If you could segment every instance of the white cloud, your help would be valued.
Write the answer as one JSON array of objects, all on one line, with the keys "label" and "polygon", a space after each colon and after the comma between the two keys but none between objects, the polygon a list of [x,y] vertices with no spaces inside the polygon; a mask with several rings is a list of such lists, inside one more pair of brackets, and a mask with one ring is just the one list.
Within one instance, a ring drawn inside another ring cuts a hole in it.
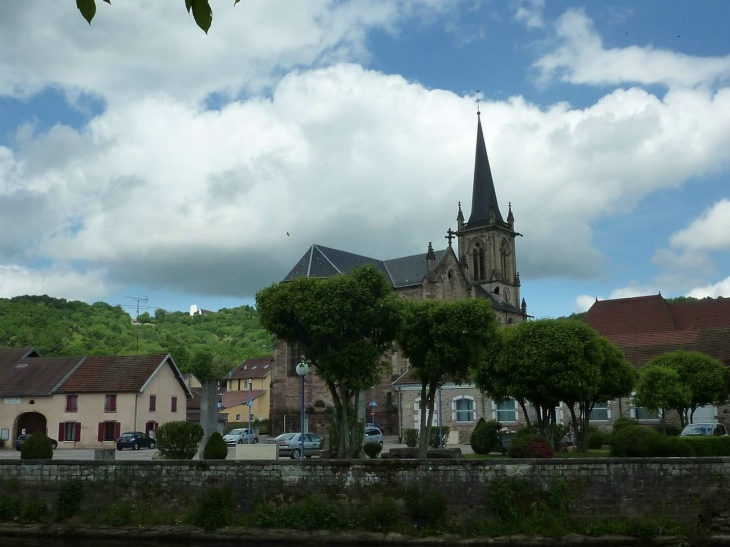
[{"label": "white cloud", "polygon": [[671,244],[675,247],[697,251],[719,251],[730,250],[730,199],[723,199],[709,208],[697,219],[692,222],[685,228],[672,235]]},{"label": "white cloud", "polygon": [[569,9],[557,21],[556,30],[559,46],[536,61],[534,67],[538,70],[542,83],[555,79],[575,84],[604,85],[621,85],[627,83],[638,83],[644,85],[661,84],[671,87],[691,87],[703,85],[713,85],[730,80],[730,55],[722,57],[697,57],[650,46],[605,49],[601,37],[593,29],[592,22],[582,10]]},{"label": "white cloud", "polygon": [[722,297],[730,297],[730,277],[726,277],[726,278],[717,283],[695,288],[691,290],[687,293],[687,296],[698,298],[702,298],[709,297],[713,298]]},{"label": "white cloud", "polygon": [[[626,286],[614,289],[610,294],[608,298],[609,300],[651,295],[656,295],[659,291],[654,285],[640,285],[632,283]],[[603,296],[582,294],[576,297],[574,306],[573,313],[579,313],[587,311],[597,300],[607,300]]]},{"label": "white cloud", "polygon": [[48,294],[57,298],[65,298],[69,300],[80,300],[93,301],[109,295],[113,289],[103,279],[101,272],[80,273],[75,271],[56,267],[49,269],[36,270],[17,265],[0,265],[0,298],[6,298],[26,294],[33,295]]},{"label": "white cloud", "polygon": [[573,309],[573,313],[581,313],[586,311],[597,301],[597,297],[584,294],[576,297],[575,304]]},{"label": "white cloud", "polygon": [[524,24],[529,28],[542,28],[545,24],[542,15],[542,11],[544,7],[544,0],[515,0],[513,1],[515,12],[515,19]]}]

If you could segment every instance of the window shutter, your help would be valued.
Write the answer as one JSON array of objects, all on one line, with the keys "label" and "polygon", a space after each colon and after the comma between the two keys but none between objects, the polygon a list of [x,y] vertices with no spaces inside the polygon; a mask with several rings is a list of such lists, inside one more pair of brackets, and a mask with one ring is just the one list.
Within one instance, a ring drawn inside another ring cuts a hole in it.
[{"label": "window shutter", "polygon": [[171,411],[173,412],[177,412],[177,397],[173,396],[171,399]]},{"label": "window shutter", "polygon": [[100,442],[104,442],[104,423],[99,421],[98,426],[98,439],[96,439]]},{"label": "window shutter", "polygon": [[117,408],[116,404],[117,400],[117,398],[116,394],[110,396],[110,403],[111,409],[110,409],[112,412],[116,412]]},{"label": "window shutter", "polygon": [[607,418],[610,419],[611,419],[612,415],[611,417],[611,411],[610,406],[607,410]]},{"label": "window shutter", "polygon": [[66,406],[65,410],[66,412],[70,412],[71,410],[71,396],[67,395],[66,398]]},{"label": "window shutter", "polygon": [[156,396],[154,395],[150,395],[149,402],[149,411],[156,411]]},{"label": "window shutter", "polygon": [[76,422],[75,426],[74,439],[75,442],[80,442],[81,432],[81,424],[80,422]]},{"label": "window shutter", "polygon": [[63,422],[59,423],[59,428],[58,441],[61,442],[66,440],[65,437],[65,425]]},{"label": "window shutter", "polygon": [[119,422],[115,422],[114,429],[114,434],[115,440],[119,438],[120,437],[121,429],[121,423]]}]

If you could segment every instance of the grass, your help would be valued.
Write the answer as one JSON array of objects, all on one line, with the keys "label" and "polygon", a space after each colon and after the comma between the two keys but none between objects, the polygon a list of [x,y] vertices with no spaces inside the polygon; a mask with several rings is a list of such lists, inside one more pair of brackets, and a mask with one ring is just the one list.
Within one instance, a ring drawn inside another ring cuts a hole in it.
[{"label": "grass", "polygon": [[[554,458],[605,458],[609,457],[609,448],[606,446],[600,449],[589,449],[586,453],[572,452],[556,452]],[[500,453],[491,453],[486,455],[476,454],[465,454],[464,457],[468,459],[503,459],[508,458]]]}]

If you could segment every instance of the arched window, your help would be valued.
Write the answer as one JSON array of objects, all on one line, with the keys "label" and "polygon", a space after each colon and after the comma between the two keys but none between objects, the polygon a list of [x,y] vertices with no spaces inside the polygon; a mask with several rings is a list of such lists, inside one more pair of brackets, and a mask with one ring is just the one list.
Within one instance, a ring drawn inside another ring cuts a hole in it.
[{"label": "arched window", "polygon": [[475,422],[475,406],[473,397],[469,396],[460,396],[454,398],[452,402],[452,419],[456,422]]},{"label": "arched window", "polygon": [[473,262],[474,280],[482,280],[486,278],[485,257],[484,250],[479,242],[476,242],[475,246],[473,250]]}]

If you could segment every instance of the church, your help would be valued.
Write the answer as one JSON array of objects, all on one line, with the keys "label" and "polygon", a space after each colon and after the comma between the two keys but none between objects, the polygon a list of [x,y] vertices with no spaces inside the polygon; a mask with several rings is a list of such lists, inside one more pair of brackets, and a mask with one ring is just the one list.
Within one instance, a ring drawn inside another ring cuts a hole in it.
[{"label": "church", "polygon": [[[449,228],[445,237],[448,243],[445,249],[435,250],[429,241],[425,253],[384,260],[360,255],[315,244],[311,246],[282,281],[286,282],[301,276],[325,278],[348,272],[363,264],[373,265],[383,273],[399,297],[416,300],[429,299],[452,300],[467,298],[486,298],[491,304],[501,326],[515,324],[527,319],[527,305],[520,293],[521,286],[516,257],[515,239],[522,234],[515,232],[515,221],[510,202],[506,221],[500,210],[483,134],[479,111],[478,118],[471,212],[466,222],[459,201],[456,232]],[[389,434],[401,434],[404,429],[418,426],[419,384],[410,378],[407,361],[395,347],[389,356],[392,369],[367,395],[368,421],[373,420]],[[295,345],[275,341],[274,346],[274,363],[271,386],[270,430],[274,435],[284,431],[300,431],[300,379],[294,370],[302,358]],[[481,416],[487,419],[499,417],[500,405],[509,407],[501,415],[505,422],[521,423],[515,401],[500,403],[488,402],[483,395],[470,385],[460,386],[446,385],[442,390],[442,412],[444,423],[454,430],[469,433]],[[331,420],[332,403],[324,383],[313,373],[306,378],[305,401],[309,431],[326,434]]]}]

